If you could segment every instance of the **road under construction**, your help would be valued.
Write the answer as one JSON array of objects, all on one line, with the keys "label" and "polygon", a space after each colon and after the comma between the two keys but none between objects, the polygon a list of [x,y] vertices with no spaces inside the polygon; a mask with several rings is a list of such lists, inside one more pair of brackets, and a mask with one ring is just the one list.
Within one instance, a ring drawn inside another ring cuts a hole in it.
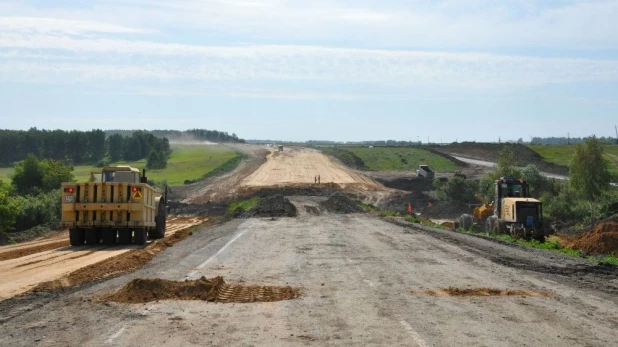
[{"label": "road under construction", "polygon": [[[67,232],[25,243],[0,247],[0,324],[0,346],[111,345],[261,345],[321,346],[326,345],[476,346],[612,346],[618,341],[618,272],[614,267],[600,265],[554,252],[525,248],[488,239],[364,213],[345,213],[345,199],[329,199],[330,192],[340,191],[367,201],[378,201],[399,193],[365,174],[348,169],[314,149],[287,147],[283,152],[247,146],[246,151],[254,155],[232,173],[171,191],[174,198],[186,206],[198,205],[206,211],[218,202],[258,195],[284,195],[275,199],[258,214],[236,218],[177,214],[168,216],[166,237],[143,246],[131,245],[69,247]],[[295,217],[268,216],[278,203]],[[314,179],[317,174],[322,178],[318,186]]]}]

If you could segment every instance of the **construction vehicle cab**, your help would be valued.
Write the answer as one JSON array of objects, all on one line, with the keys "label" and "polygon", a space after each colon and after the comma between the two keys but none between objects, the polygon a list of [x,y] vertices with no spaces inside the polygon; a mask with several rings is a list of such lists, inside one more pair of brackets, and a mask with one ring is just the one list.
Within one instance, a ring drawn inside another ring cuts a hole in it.
[{"label": "construction vehicle cab", "polygon": [[528,188],[527,184],[524,180],[511,177],[503,177],[495,181],[494,215],[487,219],[487,232],[508,233],[513,237],[534,238],[540,241],[544,240],[545,234],[542,217],[542,204],[539,200],[528,197]]},{"label": "construction vehicle cab", "polygon": [[101,243],[108,245],[132,243],[142,245],[146,244],[147,238],[156,239],[165,237],[167,210],[166,206],[167,198],[160,190],[149,185],[144,170],[142,176],[138,169],[127,166],[105,167],[101,172],[91,173],[89,182],[82,183],[68,182],[63,184],[61,226],[69,228],[71,246],[77,246],[85,244],[91,245]]}]

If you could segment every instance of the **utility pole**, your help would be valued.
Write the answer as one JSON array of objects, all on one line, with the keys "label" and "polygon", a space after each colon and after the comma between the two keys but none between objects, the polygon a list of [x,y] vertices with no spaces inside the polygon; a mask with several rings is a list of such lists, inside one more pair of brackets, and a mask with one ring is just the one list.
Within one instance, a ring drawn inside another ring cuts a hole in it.
[{"label": "utility pole", "polygon": [[616,142],[618,145],[618,125],[615,125],[616,137]]},{"label": "utility pole", "polygon": [[567,133],[567,144],[570,145],[570,133]]}]

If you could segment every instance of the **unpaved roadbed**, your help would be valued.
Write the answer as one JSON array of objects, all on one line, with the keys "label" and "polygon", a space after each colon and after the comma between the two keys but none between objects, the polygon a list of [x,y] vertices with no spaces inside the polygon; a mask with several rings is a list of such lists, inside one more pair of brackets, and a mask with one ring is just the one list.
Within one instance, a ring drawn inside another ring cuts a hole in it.
[{"label": "unpaved roadbed", "polygon": [[[188,239],[161,253],[149,264],[134,273],[85,287],[12,299],[0,303],[5,334],[0,335],[0,345],[31,346],[37,339],[39,345],[139,345],[147,341],[151,346],[166,345],[305,345],[508,346],[610,346],[617,340],[618,308],[616,296],[594,289],[598,283],[592,276],[589,284],[558,274],[525,270],[525,266],[505,266],[494,259],[504,253],[503,245],[465,235],[440,238],[423,231],[395,225],[368,215],[303,214],[296,218],[235,220],[213,228],[204,228]],[[303,295],[295,300],[270,303],[216,304],[198,301],[163,301],[138,305],[96,302],[97,298],[108,295],[135,278],[160,278],[172,280],[196,279],[222,276],[229,282],[302,288]],[[528,291],[550,295],[478,296],[426,295],[451,287],[460,289],[489,288],[509,291]],[[559,257],[510,247],[506,257],[518,262],[563,262]],[[616,278],[604,277],[606,281],[616,283]]]}]

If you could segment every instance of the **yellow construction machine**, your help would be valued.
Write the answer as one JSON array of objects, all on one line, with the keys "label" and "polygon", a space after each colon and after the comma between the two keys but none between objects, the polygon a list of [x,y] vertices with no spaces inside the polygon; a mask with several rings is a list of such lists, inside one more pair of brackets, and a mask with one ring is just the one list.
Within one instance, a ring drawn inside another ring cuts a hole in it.
[{"label": "yellow construction machine", "polygon": [[167,198],[167,187],[165,194],[158,189],[149,185],[144,169],[142,176],[138,169],[127,166],[104,167],[101,172],[91,174],[90,181],[83,183],[68,182],[63,184],[61,225],[69,229],[71,246],[90,245],[102,243],[107,245],[120,244],[133,244],[144,245],[147,241],[147,237],[154,239],[165,237],[167,210],[166,206]]},{"label": "yellow construction machine", "polygon": [[528,197],[528,185],[524,180],[511,177],[503,177],[495,181],[495,199],[493,205],[493,215],[486,218],[486,230],[488,233],[509,234],[514,237],[528,239],[533,238],[542,242],[545,240],[546,232],[542,217],[542,204],[539,200]]},{"label": "yellow construction machine", "polygon": [[484,199],[478,195],[474,196],[482,205],[474,208],[473,213],[473,219],[475,223],[484,224],[487,218],[493,213],[494,207],[494,202],[489,203]]}]

